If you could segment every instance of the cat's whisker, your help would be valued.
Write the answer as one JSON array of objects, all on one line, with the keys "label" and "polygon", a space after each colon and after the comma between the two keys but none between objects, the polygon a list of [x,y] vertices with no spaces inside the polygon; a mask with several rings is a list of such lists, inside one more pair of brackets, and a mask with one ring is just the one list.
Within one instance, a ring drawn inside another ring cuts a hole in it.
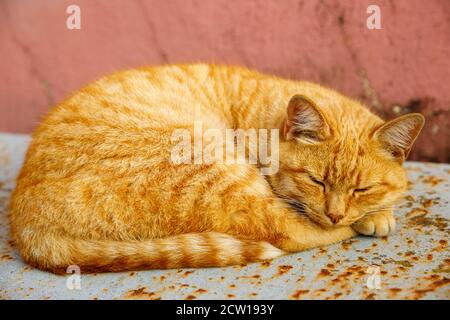
[{"label": "cat's whisker", "polygon": [[387,206],[385,207],[380,207],[373,210],[367,211],[364,212],[364,215],[370,215],[378,213],[382,211],[394,210],[393,209],[395,208],[392,206]]},{"label": "cat's whisker", "polygon": [[287,203],[299,213],[304,214],[306,214],[306,208],[305,204],[296,199],[294,199],[288,196],[282,195],[275,193],[279,198],[280,199],[284,200]]}]

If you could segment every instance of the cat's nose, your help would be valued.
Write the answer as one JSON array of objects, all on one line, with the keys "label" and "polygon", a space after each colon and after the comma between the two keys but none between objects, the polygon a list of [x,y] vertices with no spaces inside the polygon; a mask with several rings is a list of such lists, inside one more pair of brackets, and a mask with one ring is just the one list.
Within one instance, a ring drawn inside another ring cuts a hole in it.
[{"label": "cat's nose", "polygon": [[337,224],[344,216],[343,214],[337,213],[327,213],[326,215],[330,220],[333,224]]}]

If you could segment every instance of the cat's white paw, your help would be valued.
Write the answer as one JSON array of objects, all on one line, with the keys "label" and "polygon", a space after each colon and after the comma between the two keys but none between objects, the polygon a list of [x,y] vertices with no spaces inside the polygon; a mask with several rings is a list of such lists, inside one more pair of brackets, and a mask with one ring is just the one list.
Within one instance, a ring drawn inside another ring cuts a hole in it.
[{"label": "cat's white paw", "polygon": [[353,229],[359,233],[364,235],[382,237],[391,234],[395,231],[396,224],[394,216],[391,212],[382,212],[375,214],[364,217],[359,220],[352,225]]}]

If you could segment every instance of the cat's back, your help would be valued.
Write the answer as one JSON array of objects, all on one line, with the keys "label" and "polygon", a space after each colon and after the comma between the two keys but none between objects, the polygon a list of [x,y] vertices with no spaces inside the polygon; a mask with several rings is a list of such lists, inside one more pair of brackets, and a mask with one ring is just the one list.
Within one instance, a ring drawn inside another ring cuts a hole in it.
[{"label": "cat's back", "polygon": [[241,81],[243,77],[250,78],[260,76],[257,72],[253,72],[246,69],[205,64],[188,64],[140,68],[117,72],[102,78],[77,91],[49,111],[33,134],[23,167],[19,176],[19,187],[24,179],[34,183],[44,176],[59,173],[60,178],[77,171],[88,163],[91,167],[108,159],[131,159],[148,158],[152,151],[158,151],[161,157],[167,156],[171,134],[175,128],[190,127],[199,115],[207,118],[205,122],[217,128],[232,126],[229,112],[223,110],[231,96],[230,90],[225,87]]},{"label": "cat's back", "polygon": [[[184,124],[192,123],[195,117],[203,116],[208,113],[214,118],[210,111],[216,111],[220,108],[225,109],[238,90],[240,85],[246,81],[270,77],[245,68],[210,64],[181,64],[163,66],[145,67],[116,72],[91,83],[73,94],[50,110],[36,131],[35,136],[47,130],[68,125],[73,125],[79,128],[88,127],[132,128],[136,130],[141,128],[160,127],[171,123]],[[222,119],[214,119],[220,121],[224,121],[222,112]]]}]

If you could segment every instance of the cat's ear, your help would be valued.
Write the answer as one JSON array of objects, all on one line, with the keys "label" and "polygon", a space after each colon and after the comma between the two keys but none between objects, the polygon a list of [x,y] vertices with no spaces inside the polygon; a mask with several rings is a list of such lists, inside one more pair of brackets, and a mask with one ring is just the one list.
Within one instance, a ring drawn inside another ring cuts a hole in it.
[{"label": "cat's ear", "polygon": [[323,115],[316,105],[308,98],[302,95],[295,95],[290,100],[287,109],[287,114],[283,129],[282,131],[284,139],[289,140],[294,139],[306,143],[311,144],[319,142],[325,139],[329,133],[329,129]]},{"label": "cat's ear", "polygon": [[410,113],[412,114],[407,114],[387,122],[375,130],[374,137],[382,143],[383,148],[389,152],[396,160],[403,162],[407,157],[413,144],[420,132],[424,124],[425,120],[421,114],[417,113]]}]

